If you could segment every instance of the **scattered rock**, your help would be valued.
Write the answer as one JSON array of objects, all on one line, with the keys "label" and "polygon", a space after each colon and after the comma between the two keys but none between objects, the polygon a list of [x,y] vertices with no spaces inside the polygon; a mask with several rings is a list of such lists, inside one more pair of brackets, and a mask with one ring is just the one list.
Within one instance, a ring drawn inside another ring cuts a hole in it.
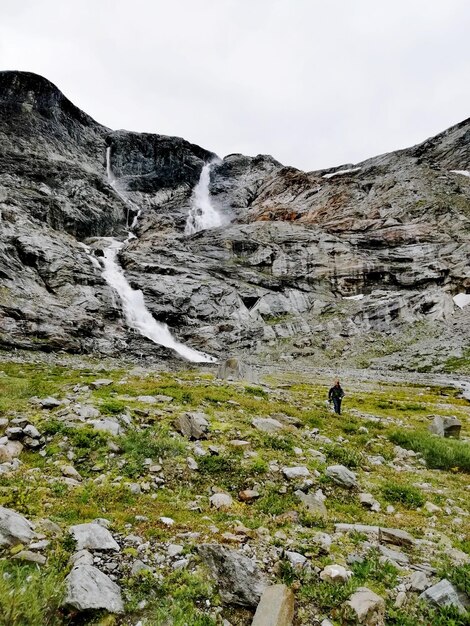
[{"label": "scattered rock", "polygon": [[357,485],[357,481],[356,474],[344,466],[342,465],[328,466],[326,470],[325,474],[337,484],[344,487],[348,488],[352,488]]},{"label": "scattered rock", "polygon": [[270,434],[273,434],[285,428],[283,424],[277,420],[273,418],[254,418],[251,425],[259,431]]},{"label": "scattered rock", "polygon": [[384,626],[385,602],[381,597],[366,587],[360,587],[349,599],[345,604],[349,608],[359,624],[366,626]]},{"label": "scattered rock", "polygon": [[224,603],[229,604],[250,607],[256,607],[267,584],[265,577],[261,573],[253,560],[238,552],[217,544],[203,544],[198,549],[200,556],[209,567],[218,584],[221,599]]},{"label": "scattered rock", "polygon": [[307,558],[303,555],[297,552],[291,551],[285,551],[285,555],[290,564],[296,569],[301,569],[305,566],[307,562]]},{"label": "scattered rock", "polygon": [[123,613],[124,609],[121,593],[119,586],[111,580],[108,576],[92,565],[80,564],[73,567],[66,579],[66,583],[67,593],[63,605],[81,611],[103,609],[113,613]]},{"label": "scattered rock", "polygon": [[284,467],[282,470],[283,475],[289,480],[294,480],[309,477],[311,474],[307,467],[303,466],[297,466],[293,467]]},{"label": "scattered rock", "polygon": [[24,517],[11,509],[5,508],[0,506],[0,547],[8,547],[20,544],[28,544],[35,536],[34,528],[33,524]]},{"label": "scattered rock", "polygon": [[225,510],[230,508],[233,504],[233,500],[231,496],[227,494],[223,493],[216,493],[210,497],[210,502],[211,506],[219,510]]},{"label": "scattered rock", "polygon": [[11,558],[15,559],[35,563],[39,565],[44,565],[47,560],[45,556],[36,552],[29,550],[22,550],[16,554]]},{"label": "scattered rock", "polygon": [[346,570],[342,565],[327,565],[320,574],[320,578],[325,581],[333,583],[343,583],[347,582],[352,575],[352,571]]},{"label": "scattered rock", "polygon": [[429,427],[429,431],[441,437],[446,437],[459,438],[461,429],[461,423],[456,417],[450,416],[434,416],[433,422]]},{"label": "scattered rock", "polygon": [[310,514],[317,516],[321,518],[326,520],[328,516],[327,508],[324,503],[324,499],[320,493],[310,494],[312,493],[307,494],[300,490],[297,490],[295,493],[296,497],[300,500]]},{"label": "scattered rock", "polygon": [[258,491],[254,490],[247,489],[239,492],[239,499],[244,502],[252,502],[260,497],[260,493]]},{"label": "scattered rock", "polygon": [[189,439],[200,439],[207,436],[209,428],[209,424],[204,413],[196,412],[187,412],[176,419],[174,423],[176,430]]},{"label": "scattered rock", "polygon": [[94,389],[98,389],[103,387],[112,385],[114,381],[110,379],[97,379],[99,380],[91,381],[90,386]]},{"label": "scattered rock", "polygon": [[61,406],[62,402],[52,397],[45,397],[47,398],[37,400],[39,405],[40,405],[42,409],[52,409]]},{"label": "scattered rock", "polygon": [[412,546],[415,542],[414,538],[407,532],[399,529],[384,528],[380,528],[379,535],[379,541],[389,543],[400,546]]},{"label": "scattered rock", "polygon": [[370,510],[375,512],[379,512],[381,507],[379,502],[371,495],[373,494],[365,493],[359,494],[359,498],[361,505]]},{"label": "scattered rock", "polygon": [[446,579],[441,580],[441,581],[425,590],[419,597],[434,606],[453,606],[463,613],[470,605],[469,597],[465,593],[458,590]]},{"label": "scattered rock", "polygon": [[266,587],[262,594],[260,601],[257,607],[252,626],[291,626],[294,618],[294,594],[286,585],[280,584]]},{"label": "scattered rock", "polygon": [[112,550],[119,551],[120,549],[118,544],[114,539],[109,531],[101,525],[97,523],[86,523],[69,527],[69,531],[76,541],[76,546],[77,550],[89,549],[90,550]]},{"label": "scattered rock", "polygon": [[411,591],[419,592],[423,592],[431,586],[431,582],[428,577],[426,573],[422,571],[416,571],[412,573],[409,579],[409,587]]}]

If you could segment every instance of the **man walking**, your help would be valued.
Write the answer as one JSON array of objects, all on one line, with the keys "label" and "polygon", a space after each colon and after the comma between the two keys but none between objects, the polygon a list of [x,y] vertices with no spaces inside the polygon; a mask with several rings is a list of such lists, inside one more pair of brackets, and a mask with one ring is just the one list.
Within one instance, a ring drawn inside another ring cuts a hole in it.
[{"label": "man walking", "polygon": [[330,388],[328,395],[329,402],[333,401],[334,410],[336,414],[341,415],[341,403],[344,396],[345,395],[339,380],[336,380],[334,386]]}]

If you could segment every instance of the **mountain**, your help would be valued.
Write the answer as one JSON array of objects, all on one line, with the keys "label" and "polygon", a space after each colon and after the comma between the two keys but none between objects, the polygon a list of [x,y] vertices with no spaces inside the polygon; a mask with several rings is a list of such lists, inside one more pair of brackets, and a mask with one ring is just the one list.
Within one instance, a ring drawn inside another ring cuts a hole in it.
[{"label": "mountain", "polygon": [[[258,360],[294,359],[439,370],[469,357],[470,306],[459,309],[452,297],[470,290],[470,118],[417,146],[336,168],[307,172],[284,166],[269,156],[230,155],[221,160],[213,153],[179,138],[106,129],[73,105],[53,84],[38,75],[22,72],[0,72],[0,346],[36,350],[138,355],[159,359],[175,353],[152,342],[127,326],[118,297],[104,279],[99,264],[109,236],[124,240],[136,215],[140,213],[133,235],[119,253],[119,261],[132,288],[140,289],[155,320],[167,323],[180,342],[213,355],[244,354]],[[185,236],[185,223],[203,166],[210,161],[210,201],[223,218],[224,226]]]}]

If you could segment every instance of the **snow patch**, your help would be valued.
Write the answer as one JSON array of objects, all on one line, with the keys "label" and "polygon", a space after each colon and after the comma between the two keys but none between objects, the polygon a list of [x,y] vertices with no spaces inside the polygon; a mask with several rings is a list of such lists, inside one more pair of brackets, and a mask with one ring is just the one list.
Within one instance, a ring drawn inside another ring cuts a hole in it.
[{"label": "snow patch", "polygon": [[468,177],[470,177],[470,171],[466,170],[452,170],[449,172],[462,175]]},{"label": "snow patch", "polygon": [[359,167],[355,167],[357,168],[353,168],[340,170],[330,173],[323,175],[322,178],[328,179],[338,175],[342,175],[359,171],[361,168]]},{"label": "snow patch", "polygon": [[358,295],[343,297],[343,299],[348,300],[352,300],[356,301],[361,300],[364,298],[364,294],[356,294]]},{"label": "snow patch", "polygon": [[460,293],[453,297],[454,302],[458,307],[462,309],[466,306],[470,304],[470,294],[462,293]]}]

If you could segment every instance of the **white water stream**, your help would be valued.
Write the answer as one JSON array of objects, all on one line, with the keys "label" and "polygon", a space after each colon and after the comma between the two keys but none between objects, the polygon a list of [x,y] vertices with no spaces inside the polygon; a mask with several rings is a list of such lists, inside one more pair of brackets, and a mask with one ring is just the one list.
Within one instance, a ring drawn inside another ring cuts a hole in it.
[{"label": "white water stream", "polygon": [[200,231],[222,226],[223,222],[222,216],[213,206],[211,202],[209,189],[210,181],[210,172],[213,162],[205,164],[202,170],[198,183],[194,189],[191,201],[191,207],[189,211],[186,223],[185,230],[185,235],[191,235]]},{"label": "white water stream", "polygon": [[[186,346],[175,339],[172,335],[167,325],[156,321],[146,306],[142,291],[133,289],[128,282],[118,262],[118,253],[124,247],[125,243],[113,238],[105,238],[109,241],[109,245],[104,251],[102,276],[105,280],[119,295],[127,324],[132,328],[155,343],[172,349],[185,359],[194,362],[216,362],[215,358]],[[106,170],[109,181],[116,190],[115,179],[111,169],[110,148],[106,150]],[[136,226],[140,214],[139,210],[131,225],[131,229]],[[135,237],[130,230],[128,239]],[[116,191],[122,198],[122,193]]]}]

